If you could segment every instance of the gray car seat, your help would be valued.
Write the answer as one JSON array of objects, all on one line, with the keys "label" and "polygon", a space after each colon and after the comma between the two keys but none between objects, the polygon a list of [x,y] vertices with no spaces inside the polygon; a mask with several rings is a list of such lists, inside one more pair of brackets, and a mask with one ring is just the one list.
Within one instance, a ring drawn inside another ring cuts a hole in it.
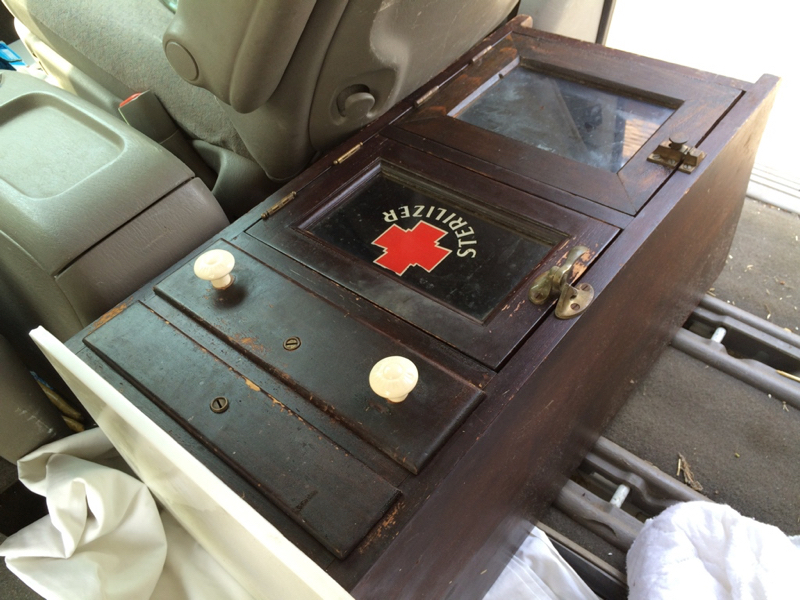
[{"label": "gray car seat", "polygon": [[378,116],[453,61],[504,20],[514,8],[516,0],[324,0],[180,0],[175,15],[158,0],[2,0],[23,26],[23,41],[60,84],[112,112],[121,100],[136,92],[151,89],[190,138],[206,142],[198,147],[206,161],[219,167],[230,154],[257,162],[273,182],[288,180],[302,170],[316,154],[326,150]]},{"label": "gray car seat", "polygon": [[[53,78],[83,101],[21,75],[9,74],[0,79],[0,136],[7,158],[0,186],[0,330],[32,369],[43,369],[25,334],[40,323],[65,340],[227,223],[219,207],[200,180],[209,184],[229,216],[236,216],[265,197],[272,183],[292,178],[309,161],[379,115],[446,66],[504,20],[516,0],[442,0],[422,3],[417,0],[181,0],[175,15],[158,0],[3,0],[17,20],[23,42]],[[137,127],[157,141],[180,156],[196,175],[121,122],[86,104],[85,99],[118,118],[122,100],[149,89],[167,111]],[[193,143],[170,145],[172,119]],[[25,379],[24,370],[16,369],[14,377]]]}]

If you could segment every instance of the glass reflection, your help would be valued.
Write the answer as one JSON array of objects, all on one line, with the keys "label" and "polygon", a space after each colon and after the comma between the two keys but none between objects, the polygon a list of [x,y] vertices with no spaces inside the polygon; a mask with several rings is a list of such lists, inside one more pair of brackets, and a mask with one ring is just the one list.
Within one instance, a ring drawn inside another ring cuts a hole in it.
[{"label": "glass reflection", "polygon": [[350,198],[308,228],[314,235],[363,261],[376,265],[385,275],[397,275],[405,283],[454,308],[481,321],[485,320],[550,251],[554,244],[541,241],[485,216],[471,213],[455,203],[417,190],[392,179],[381,173],[361,188]]},{"label": "glass reflection", "polygon": [[516,140],[579,162],[615,173],[624,166],[628,161],[673,113],[673,109],[595,88],[576,82],[518,67],[500,80],[458,115],[458,119]]}]

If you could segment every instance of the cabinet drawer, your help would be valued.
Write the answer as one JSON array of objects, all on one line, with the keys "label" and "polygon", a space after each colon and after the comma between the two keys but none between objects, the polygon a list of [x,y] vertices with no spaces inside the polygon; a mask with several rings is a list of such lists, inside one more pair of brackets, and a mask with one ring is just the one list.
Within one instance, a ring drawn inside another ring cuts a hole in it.
[{"label": "cabinet drawer", "polygon": [[291,410],[294,401],[291,393],[278,397],[271,396],[143,305],[136,304],[85,338],[86,344],[100,355],[129,381],[232,467],[252,482],[255,487],[338,557],[345,557],[386,512],[398,495],[398,490]]},{"label": "cabinet drawer", "polygon": [[[440,367],[427,356],[366,325],[282,275],[234,247],[221,244],[235,256],[235,284],[226,290],[217,290],[195,276],[190,263],[156,285],[156,292],[256,362],[273,377],[277,378],[324,411],[340,420],[348,427],[411,472],[417,473],[482,397],[480,389],[457,375]],[[419,382],[406,401],[392,405],[377,396],[369,387],[369,374],[374,364],[388,356],[403,356],[415,363],[419,373]],[[288,351],[284,343],[290,338],[297,339],[299,346]]]}]

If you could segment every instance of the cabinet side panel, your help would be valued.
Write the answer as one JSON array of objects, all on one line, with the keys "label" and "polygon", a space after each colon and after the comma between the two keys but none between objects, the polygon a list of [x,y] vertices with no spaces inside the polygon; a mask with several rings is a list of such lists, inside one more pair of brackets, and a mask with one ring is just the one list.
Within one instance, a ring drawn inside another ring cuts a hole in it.
[{"label": "cabinet side panel", "polygon": [[[414,518],[352,591],[356,598],[480,598],[498,576],[513,546],[522,540],[524,529],[536,520],[632,390],[636,380],[646,372],[722,268],[736,226],[757,147],[774,97],[776,78],[765,77],[744,96],[700,146],[710,157],[688,179],[677,173],[583,278],[599,291],[593,305],[575,321],[546,320],[533,343],[527,343],[488,388],[486,396],[502,398],[508,389],[511,398],[480,437],[472,433],[472,445]],[[468,440],[455,438],[446,450],[458,451]]]}]

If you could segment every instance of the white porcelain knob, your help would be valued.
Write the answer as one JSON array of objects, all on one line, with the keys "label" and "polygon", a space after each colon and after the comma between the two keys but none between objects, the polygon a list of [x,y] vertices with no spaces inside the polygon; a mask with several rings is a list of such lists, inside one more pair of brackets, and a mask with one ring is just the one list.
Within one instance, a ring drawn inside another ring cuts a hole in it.
[{"label": "white porcelain knob", "polygon": [[220,249],[215,249],[204,253],[197,258],[194,264],[194,272],[197,277],[211,282],[214,288],[221,290],[225,289],[233,283],[233,278],[230,274],[235,263],[234,257],[230,252]]},{"label": "white porcelain knob", "polygon": [[398,403],[403,401],[414,388],[418,381],[418,371],[413,362],[406,358],[398,356],[391,356],[381,360],[375,364],[370,373],[369,378],[370,386],[375,393],[391,402]]}]

